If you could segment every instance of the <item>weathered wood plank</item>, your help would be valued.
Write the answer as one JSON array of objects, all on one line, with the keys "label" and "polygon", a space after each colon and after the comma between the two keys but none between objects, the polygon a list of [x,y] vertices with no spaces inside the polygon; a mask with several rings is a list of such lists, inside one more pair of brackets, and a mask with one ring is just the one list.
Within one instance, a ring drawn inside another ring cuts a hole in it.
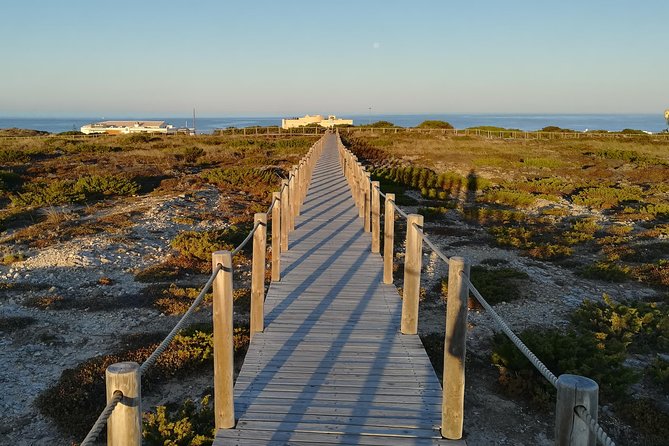
[{"label": "weathered wood plank", "polygon": [[341,174],[334,136],[326,140],[324,152],[313,173],[312,181],[290,239],[290,249],[281,255],[281,282],[271,282],[265,301],[265,332],[255,333],[235,386],[235,415],[238,423],[234,429],[218,431],[213,445],[389,445],[459,445],[465,443],[444,441],[440,434],[442,394],[441,387],[418,336],[400,334],[402,300],[393,284],[383,284],[383,263],[379,254],[371,254],[371,236],[365,233],[346,181]]}]

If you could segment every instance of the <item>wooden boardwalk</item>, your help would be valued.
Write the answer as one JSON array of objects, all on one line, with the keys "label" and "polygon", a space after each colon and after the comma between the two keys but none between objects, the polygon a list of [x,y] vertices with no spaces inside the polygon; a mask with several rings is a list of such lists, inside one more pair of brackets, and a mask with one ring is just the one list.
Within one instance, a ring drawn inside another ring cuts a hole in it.
[{"label": "wooden boardwalk", "polygon": [[439,429],[441,418],[441,387],[418,336],[400,334],[401,300],[395,286],[382,284],[383,265],[381,257],[370,250],[371,236],[365,232],[338,161],[335,135],[327,135],[323,154],[315,169],[308,194],[290,241],[290,250],[282,255],[282,280],[271,284],[265,303],[265,331],[254,336],[235,387],[236,428],[218,431],[213,445],[354,445],[415,445],[460,444],[465,442],[442,440]]}]

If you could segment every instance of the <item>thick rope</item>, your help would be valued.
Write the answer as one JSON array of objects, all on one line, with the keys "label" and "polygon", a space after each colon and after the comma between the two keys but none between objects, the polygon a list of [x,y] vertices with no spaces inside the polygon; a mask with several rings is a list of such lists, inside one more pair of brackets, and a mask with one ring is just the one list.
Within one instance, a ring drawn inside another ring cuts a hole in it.
[{"label": "thick rope", "polygon": [[200,304],[211,287],[217,275],[223,267],[219,263],[212,273],[209,279],[187,311],[167,336],[150,356],[140,367],[140,375],[144,374],[164,351],[168,346],[186,321],[194,311],[199,304]]},{"label": "thick rope", "polygon": [[523,354],[542,375],[555,387],[557,387],[557,378],[529,349],[508,326],[502,318],[497,314],[465,275],[461,271],[461,275],[468,285],[469,289],[479,302],[492,317],[502,330]]},{"label": "thick rope", "polygon": [[397,204],[393,201],[392,200],[392,204],[394,208],[395,208],[398,213],[406,219],[408,219],[408,215],[403,211],[401,210]]},{"label": "thick rope", "polygon": [[590,414],[588,410],[583,405],[579,405],[574,408],[574,410],[577,416],[587,424],[591,432],[594,433],[597,439],[602,445],[607,446],[615,446],[615,442],[610,438],[608,436],[601,426],[594,419]]},{"label": "thick rope", "polygon": [[87,435],[82,442],[80,446],[89,446],[93,444],[103,428],[106,424],[113,411],[117,405],[123,398],[123,394],[120,390],[116,390],[113,395]]},{"label": "thick rope", "polygon": [[415,222],[413,225],[421,235],[423,241],[431,248],[433,252],[443,260],[448,266],[449,258],[442,253],[429,239],[427,235]]},{"label": "thick rope", "polygon": [[256,222],[256,223],[245,239],[231,252],[231,255],[234,256],[242,250],[249,241],[250,241],[258,227],[260,226],[261,222]]},{"label": "thick rope", "polygon": [[266,212],[268,216],[268,219],[271,218],[271,213],[274,207],[276,202],[278,201],[277,199],[273,199],[267,211]]}]

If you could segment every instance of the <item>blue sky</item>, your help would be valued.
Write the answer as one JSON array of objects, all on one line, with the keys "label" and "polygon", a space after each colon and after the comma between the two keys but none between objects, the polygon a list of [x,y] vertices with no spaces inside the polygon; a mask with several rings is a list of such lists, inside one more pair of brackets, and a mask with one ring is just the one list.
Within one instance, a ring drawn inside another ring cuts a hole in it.
[{"label": "blue sky", "polygon": [[548,2],[530,1],[423,1],[367,0],[330,2],[284,1],[189,1],[117,0],[113,2],[81,1],[3,0],[0,22],[0,47],[3,61],[0,71],[0,116],[37,116],[188,115],[194,105],[202,116],[251,116],[314,113],[365,114],[401,113],[659,113],[669,106],[669,39],[668,35],[669,1],[640,1],[601,0]]}]

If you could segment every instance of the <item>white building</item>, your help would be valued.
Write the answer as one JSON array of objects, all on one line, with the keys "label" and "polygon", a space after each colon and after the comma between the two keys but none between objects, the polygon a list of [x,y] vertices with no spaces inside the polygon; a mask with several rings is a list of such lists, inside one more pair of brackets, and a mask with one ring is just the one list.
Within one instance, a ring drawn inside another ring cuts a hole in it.
[{"label": "white building", "polygon": [[102,121],[85,125],[81,127],[81,132],[85,134],[124,134],[147,133],[171,134],[176,132],[173,126],[162,121]]},{"label": "white building", "polygon": [[340,119],[333,115],[329,115],[327,119],[324,119],[322,115],[308,115],[308,114],[301,118],[296,118],[282,119],[282,128],[285,129],[294,128],[304,126],[311,124],[317,124],[323,127],[333,127],[336,125],[353,125],[353,120]]}]

